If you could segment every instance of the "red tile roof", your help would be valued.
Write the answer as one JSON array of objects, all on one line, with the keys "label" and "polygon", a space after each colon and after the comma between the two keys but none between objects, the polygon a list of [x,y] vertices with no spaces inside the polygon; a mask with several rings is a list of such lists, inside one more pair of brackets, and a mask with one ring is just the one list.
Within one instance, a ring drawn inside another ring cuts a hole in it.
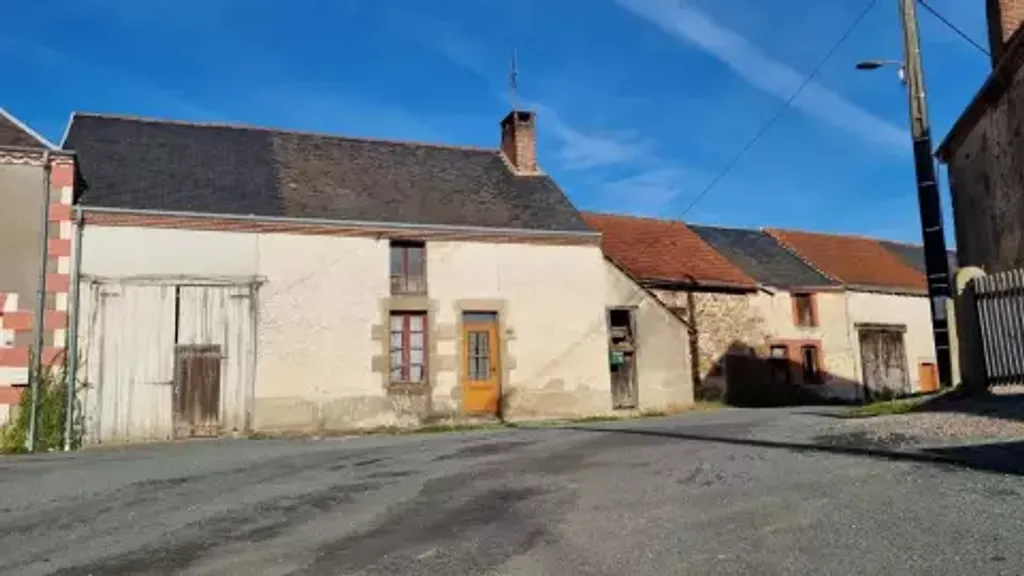
[{"label": "red tile roof", "polygon": [[594,213],[583,213],[584,222],[602,234],[602,248],[607,255],[621,265],[634,277],[647,281],[661,281],[750,288],[756,287],[756,282],[706,243],[683,223],[678,221]]},{"label": "red tile roof", "polygon": [[773,229],[766,229],[768,233],[820,271],[848,285],[856,286],[923,291],[927,290],[926,277],[884,246],[880,241],[869,238]]}]

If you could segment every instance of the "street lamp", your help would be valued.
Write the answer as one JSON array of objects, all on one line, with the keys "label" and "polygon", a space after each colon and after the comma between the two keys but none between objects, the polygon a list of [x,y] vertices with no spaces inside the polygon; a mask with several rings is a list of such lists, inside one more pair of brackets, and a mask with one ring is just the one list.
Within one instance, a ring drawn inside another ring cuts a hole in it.
[{"label": "street lamp", "polygon": [[901,82],[906,83],[905,68],[904,62],[896,60],[867,60],[856,63],[855,67],[857,70],[868,71],[875,70],[887,66],[896,66],[898,70],[898,74]]},{"label": "street lamp", "polygon": [[873,70],[887,65],[898,64],[901,79],[907,87],[910,109],[910,122],[924,252],[928,293],[931,304],[931,317],[940,382],[942,387],[953,386],[951,347],[947,307],[951,292],[949,269],[939,190],[937,185],[930,129],[927,112],[915,0],[899,0],[900,15],[903,32],[904,57],[902,62],[879,60],[864,61],[855,65],[858,70]]}]

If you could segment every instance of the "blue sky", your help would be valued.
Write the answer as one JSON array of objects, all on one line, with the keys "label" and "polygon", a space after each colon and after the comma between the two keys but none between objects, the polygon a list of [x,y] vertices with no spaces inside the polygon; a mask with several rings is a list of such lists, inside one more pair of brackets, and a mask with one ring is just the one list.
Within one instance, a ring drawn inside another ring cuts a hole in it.
[{"label": "blue sky", "polygon": [[[203,121],[221,121],[364,136],[494,147],[498,139],[498,121],[509,108],[508,67],[513,46],[519,54],[519,100],[538,111],[540,161],[580,208],[677,217],[775,111],[863,9],[868,0],[288,0],[53,0],[11,3],[0,23],[0,51],[5,54],[0,104],[50,139],[59,141],[71,111],[104,112]],[[904,91],[893,71],[857,72],[852,65],[862,58],[901,58],[896,0],[879,0],[869,15],[793,106],[717,187],[685,215],[688,221],[735,226],[773,226],[874,235],[900,240],[920,240]],[[985,78],[989,60],[922,10],[919,15],[935,139],[940,140]],[[985,46],[984,2],[931,0],[931,4]]]}]

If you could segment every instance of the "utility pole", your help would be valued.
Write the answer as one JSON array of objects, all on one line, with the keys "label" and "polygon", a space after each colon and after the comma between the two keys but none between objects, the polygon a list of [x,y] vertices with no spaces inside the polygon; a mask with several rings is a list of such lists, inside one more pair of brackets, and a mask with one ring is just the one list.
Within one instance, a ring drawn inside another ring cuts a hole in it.
[{"label": "utility pole", "polygon": [[949,269],[939,191],[936,180],[936,174],[926,102],[916,8],[916,0],[899,0],[901,18],[904,37],[905,64],[905,75],[910,101],[910,116],[922,233],[925,254],[926,272],[933,330],[940,384],[944,388],[952,386],[952,369],[947,312],[947,302],[951,294]]}]

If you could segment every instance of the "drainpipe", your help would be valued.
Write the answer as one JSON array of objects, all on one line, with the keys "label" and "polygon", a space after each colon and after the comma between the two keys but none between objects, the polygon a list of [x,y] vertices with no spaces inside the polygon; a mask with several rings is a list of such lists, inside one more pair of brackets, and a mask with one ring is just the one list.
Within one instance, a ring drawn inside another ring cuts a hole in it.
[{"label": "drainpipe", "polygon": [[78,327],[81,261],[82,257],[82,242],[84,222],[81,209],[77,206],[75,210],[73,254],[70,273],[70,291],[68,307],[68,323],[66,332],[67,368],[66,376],[67,382],[64,436],[64,451],[72,450],[74,407],[76,396],[78,364]]},{"label": "drainpipe", "polygon": [[34,353],[30,355],[29,377],[30,385],[30,407],[28,435],[26,445],[28,452],[35,452],[38,433],[39,381],[42,375],[44,340],[44,330],[49,230],[49,211],[51,199],[51,178],[50,151],[46,149],[43,153],[43,186],[40,239],[41,243],[39,260],[40,262],[35,315],[33,326]]}]

